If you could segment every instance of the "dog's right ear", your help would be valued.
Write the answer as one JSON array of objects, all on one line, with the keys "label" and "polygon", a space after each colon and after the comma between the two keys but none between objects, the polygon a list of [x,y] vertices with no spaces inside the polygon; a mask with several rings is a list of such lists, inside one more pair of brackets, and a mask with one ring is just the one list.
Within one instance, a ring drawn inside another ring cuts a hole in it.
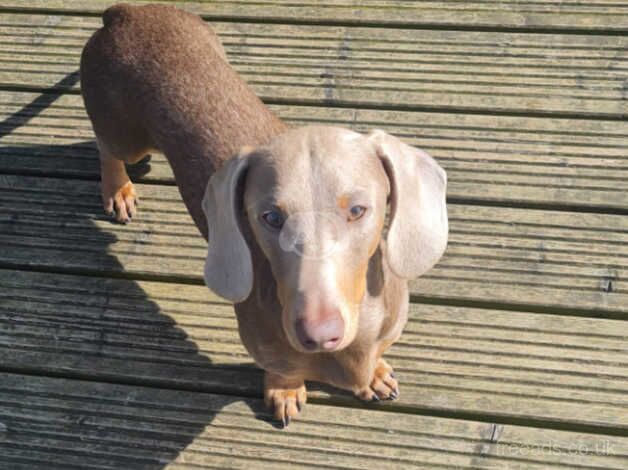
[{"label": "dog's right ear", "polygon": [[202,203],[202,207],[207,219],[208,227],[208,249],[204,271],[204,277],[206,285],[217,294],[235,303],[244,301],[249,295],[253,286],[253,270],[250,250],[244,238],[239,221],[240,206],[242,199],[242,182],[249,164],[249,155],[253,149],[245,146],[239,154],[228,161],[215,173],[211,177],[208,183]]}]

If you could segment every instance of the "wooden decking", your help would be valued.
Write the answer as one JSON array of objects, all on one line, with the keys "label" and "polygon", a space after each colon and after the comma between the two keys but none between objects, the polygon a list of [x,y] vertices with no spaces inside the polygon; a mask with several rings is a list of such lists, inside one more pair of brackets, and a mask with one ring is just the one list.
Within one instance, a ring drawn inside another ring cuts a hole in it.
[{"label": "wooden decking", "polygon": [[401,381],[400,400],[366,406],[345,394],[312,385],[304,415],[286,430],[275,429],[261,403],[261,375],[240,344],[232,307],[205,289],[201,276],[205,247],[181,201],[165,159],[156,155],[148,168],[135,169],[142,201],[140,217],[127,226],[114,225],[103,215],[98,196],[98,164],[92,131],[80,99],[77,69],[82,45],[100,23],[99,13],[111,2],[98,0],[0,0],[0,469],[69,469],[350,468],[627,469],[628,460],[628,5],[624,0],[504,1],[281,0],[185,1],[179,5],[205,17],[220,33],[232,64],[281,117],[293,124],[326,123],[358,129],[383,128],[432,153],[448,171],[451,235],[446,257],[427,276],[412,284],[411,318],[402,338],[387,354]]}]

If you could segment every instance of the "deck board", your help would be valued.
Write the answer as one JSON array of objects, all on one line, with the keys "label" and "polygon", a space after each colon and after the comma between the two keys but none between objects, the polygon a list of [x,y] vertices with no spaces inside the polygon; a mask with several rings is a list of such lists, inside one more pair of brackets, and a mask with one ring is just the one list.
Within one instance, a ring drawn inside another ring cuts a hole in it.
[{"label": "deck board", "polygon": [[[200,286],[0,270],[0,363],[8,367],[45,375],[68,374],[90,379],[119,382],[138,381],[156,386],[256,396],[262,393],[261,375],[240,343],[232,307]],[[519,420],[552,421],[574,426],[597,426],[628,431],[628,368],[628,324],[624,321],[567,317],[519,312],[443,306],[412,303],[410,319],[402,337],[386,355],[401,380],[401,396],[397,402],[383,404],[379,409],[430,410],[443,412],[506,417]],[[359,403],[350,396],[313,387],[309,395],[324,402],[354,406]]]},{"label": "deck board", "polygon": [[624,469],[628,447],[625,439],[591,434],[532,429],[523,427],[399,414],[381,413],[358,409],[331,407],[313,404],[306,406],[301,420],[286,431],[275,430],[267,423],[269,416],[258,400],[229,396],[35,377],[0,374],[0,419],[4,426],[0,446],[4,463],[42,465],[48,468],[169,468],[269,468],[362,468],[375,465],[379,468],[487,468],[539,469],[567,465],[585,465],[589,468]]},{"label": "deck board", "polygon": [[[572,115],[613,118],[625,118],[628,114],[623,83],[628,65],[628,37],[621,35],[596,36],[554,35],[550,42],[545,34],[496,33],[488,32],[400,30],[348,27],[300,26],[274,24],[215,23],[215,29],[222,39],[231,63],[263,100],[312,104],[413,109],[439,109],[459,111]],[[89,35],[101,25],[100,19],[87,17],[0,14],[0,23],[6,25],[0,41],[0,87],[48,87],[78,69],[80,52]]]},{"label": "deck board", "polygon": [[[456,114],[273,105],[272,109],[290,125],[322,124],[346,127],[364,132],[374,128],[381,128],[430,153],[448,172],[448,196],[458,200],[507,201],[517,204],[533,203],[550,206],[595,208],[605,210],[628,210],[628,147],[625,137],[628,133],[628,121],[592,121],[522,117],[502,117]],[[0,91],[0,169],[5,172],[50,176],[98,179],[99,171],[93,133],[79,96]],[[152,160],[149,173],[137,180],[144,182],[173,182],[172,172],[163,157],[157,155]]]},{"label": "deck board", "polygon": [[[462,301],[474,301],[582,310],[589,309],[625,318],[628,313],[628,295],[626,291],[628,218],[618,215],[611,215],[472,206],[449,204],[450,238],[446,254],[434,269],[417,281],[411,282],[411,290],[416,296]],[[69,272],[93,272],[149,278],[172,279],[201,283],[206,248],[182,203],[176,186],[138,185],[138,191],[142,201],[140,215],[129,226],[113,225],[102,212],[97,183],[91,181],[11,176],[0,177],[0,264],[41,269],[63,269]]]},{"label": "deck board", "polygon": [[[210,19],[228,19],[233,21],[254,20],[258,21],[313,22],[356,24],[373,24],[411,27],[518,28],[529,30],[563,29],[588,31],[625,31],[628,27],[628,10],[623,0],[571,0],[567,2],[546,2],[535,0],[513,0],[496,2],[447,0],[435,1],[364,0],[357,3],[351,0],[327,0],[323,1],[309,0],[264,0],[200,1],[186,0],[177,4],[181,7]],[[43,11],[58,11],[97,15],[112,3],[107,0],[3,0],[2,7],[29,12]],[[171,1],[149,0],[133,3],[178,3]]]}]

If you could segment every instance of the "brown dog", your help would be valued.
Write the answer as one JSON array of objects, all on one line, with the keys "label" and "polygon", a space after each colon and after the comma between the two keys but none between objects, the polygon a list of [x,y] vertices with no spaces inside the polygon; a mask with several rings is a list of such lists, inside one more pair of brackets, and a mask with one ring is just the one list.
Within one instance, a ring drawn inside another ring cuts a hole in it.
[{"label": "brown dog", "polygon": [[[198,18],[168,7],[139,7],[115,6],[104,14],[105,27],[96,33],[85,48],[81,69],[84,98],[101,150],[104,205],[110,210],[112,202],[121,222],[134,212],[133,193],[122,163],[135,161],[153,147],[164,152],[173,168],[179,189],[198,227],[209,241],[204,277],[209,288],[234,302],[242,341],[259,366],[265,370],[265,400],[285,426],[306,401],[305,380],[325,382],[351,391],[364,400],[398,397],[398,385],[391,368],[380,356],[400,335],[407,318],[408,298],[407,281],[429,270],[443,254],[447,242],[448,226],[445,202],[446,174],[430,156],[379,130],[366,135],[331,127],[311,127],[289,130],[269,112],[228,65],[217,37]],[[391,207],[390,227],[385,235],[384,223],[388,201]]]}]

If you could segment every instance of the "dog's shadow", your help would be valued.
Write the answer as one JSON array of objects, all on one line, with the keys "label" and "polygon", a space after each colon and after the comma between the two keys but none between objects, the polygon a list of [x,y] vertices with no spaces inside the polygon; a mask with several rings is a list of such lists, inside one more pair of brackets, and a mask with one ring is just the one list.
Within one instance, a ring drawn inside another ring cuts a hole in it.
[{"label": "dog's shadow", "polygon": [[[211,440],[213,420],[224,407],[244,400],[256,418],[276,426],[261,402],[262,374],[247,358],[222,364],[211,359],[212,353],[204,353],[173,316],[189,316],[188,308],[195,302],[197,310],[192,331],[207,328],[200,310],[211,302],[183,299],[175,283],[164,283],[164,289],[176,294],[161,294],[158,290],[146,291],[147,282],[134,280],[112,251],[126,227],[117,228],[106,223],[98,194],[73,194],[72,182],[95,185],[98,172],[98,155],[93,141],[68,145],[2,145],[2,137],[25,125],[76,83],[78,76],[75,72],[0,123],[0,204],[4,211],[0,219],[1,232],[15,239],[15,246],[0,247],[0,308],[0,365],[29,390],[29,381],[37,382],[37,394],[54,398],[56,409],[66,413],[52,413],[47,425],[75,447],[79,441],[87,447],[123,447],[128,437],[126,453],[139,459],[142,468],[164,468],[202,432]],[[27,417],[2,416],[4,436],[23,428],[29,413],[29,402],[26,398],[19,408]],[[144,432],[150,434],[153,451],[142,449],[137,438]],[[142,179],[150,168],[145,162],[135,169],[135,178]],[[91,267],[81,264],[83,256],[99,262]],[[102,424],[103,419],[125,423],[119,430],[112,424]],[[38,158],[47,162],[43,171],[32,164]],[[63,237],[67,253],[60,259],[63,249],[56,245]],[[76,246],[68,250],[67,237],[72,237]],[[223,306],[226,316],[235,314],[229,306]],[[19,158],[28,159],[30,163],[20,168]],[[38,383],[39,374],[51,377]],[[29,377],[20,378],[23,371],[28,371]],[[8,171],[3,164],[12,161]],[[34,407],[33,415],[42,414]],[[28,438],[21,437],[26,447]]]}]

